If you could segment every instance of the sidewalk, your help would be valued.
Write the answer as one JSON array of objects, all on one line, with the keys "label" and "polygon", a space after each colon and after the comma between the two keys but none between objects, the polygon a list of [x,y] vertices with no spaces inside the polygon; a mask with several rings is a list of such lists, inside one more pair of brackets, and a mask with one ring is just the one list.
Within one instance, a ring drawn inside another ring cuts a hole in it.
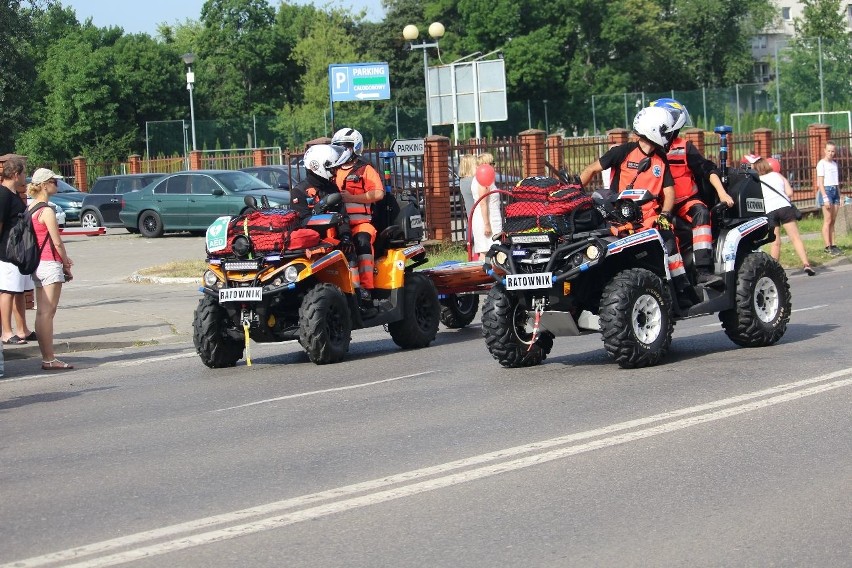
[{"label": "sidewalk", "polygon": [[[191,342],[193,313],[199,298],[200,274],[198,279],[157,279],[134,277],[137,270],[170,261],[204,257],[203,238],[180,235],[154,239],[144,239],[117,229],[108,229],[108,235],[95,237],[75,236],[63,238],[74,263],[74,280],[64,285],[54,324],[54,347],[57,355],[97,349],[110,349],[136,346]],[[25,345],[2,345],[6,363],[17,359],[40,358],[38,342],[32,341]],[[35,325],[35,310],[27,310],[27,323],[31,330]]]}]

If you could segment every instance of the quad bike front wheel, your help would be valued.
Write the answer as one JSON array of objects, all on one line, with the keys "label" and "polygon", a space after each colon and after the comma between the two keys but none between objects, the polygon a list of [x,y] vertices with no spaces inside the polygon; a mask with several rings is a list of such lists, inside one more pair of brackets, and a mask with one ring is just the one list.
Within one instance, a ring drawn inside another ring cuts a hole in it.
[{"label": "quad bike front wheel", "polygon": [[299,310],[299,341],[313,363],[320,364],[340,362],[348,352],[351,339],[352,326],[348,303],[343,292],[333,284],[319,283],[305,295]]},{"label": "quad bike front wheel", "polygon": [[441,321],[447,328],[454,329],[460,329],[465,327],[473,321],[478,311],[479,305],[479,297],[475,294],[447,294],[445,297],[439,300],[441,307]]},{"label": "quad bike front wheel", "polygon": [[194,313],[193,328],[193,341],[197,351],[203,363],[210,368],[219,368],[234,367],[237,361],[243,357],[244,349],[244,343],[234,339],[227,335],[226,331],[231,324],[226,310],[212,297],[205,294],[201,299]]},{"label": "quad bike front wheel", "polygon": [[760,347],[774,344],[784,335],[791,313],[791,295],[786,273],[779,263],[763,252],[753,252],[748,254],[738,269],[735,308],[720,312],[719,317],[725,332],[735,344],[745,347]]},{"label": "quad bike front wheel", "polygon": [[435,338],[437,334],[441,310],[435,285],[430,279],[423,275],[410,273],[405,275],[405,282],[403,292],[403,315],[402,319],[388,324],[388,330],[394,343],[403,349],[414,349],[427,347]]},{"label": "quad bike front wheel", "polygon": [[483,333],[488,351],[503,367],[514,368],[536,366],[543,362],[552,349],[554,336],[551,332],[543,331],[533,340],[532,330],[528,326],[529,312],[520,303],[518,296],[507,291],[502,284],[495,284],[489,291],[484,302],[482,318]]},{"label": "quad bike front wheel", "polygon": [[618,273],[604,288],[600,304],[600,327],[606,351],[623,368],[635,368],[657,365],[666,354],[671,343],[674,325],[671,310],[672,302],[668,288],[657,275],[647,270],[634,268]]}]

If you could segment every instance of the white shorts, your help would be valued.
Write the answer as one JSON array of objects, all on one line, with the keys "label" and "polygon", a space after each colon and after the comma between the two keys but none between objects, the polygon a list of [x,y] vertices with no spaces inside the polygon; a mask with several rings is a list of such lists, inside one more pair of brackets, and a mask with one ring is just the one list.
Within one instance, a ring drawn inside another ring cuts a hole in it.
[{"label": "white shorts", "polygon": [[36,287],[40,288],[49,285],[57,283],[64,283],[65,279],[63,267],[61,261],[45,260],[41,260],[33,276],[33,280]]},{"label": "white shorts", "polygon": [[18,268],[14,264],[3,261],[0,261],[0,291],[11,293],[21,293],[27,290],[32,290],[34,286],[31,276],[21,274]]}]

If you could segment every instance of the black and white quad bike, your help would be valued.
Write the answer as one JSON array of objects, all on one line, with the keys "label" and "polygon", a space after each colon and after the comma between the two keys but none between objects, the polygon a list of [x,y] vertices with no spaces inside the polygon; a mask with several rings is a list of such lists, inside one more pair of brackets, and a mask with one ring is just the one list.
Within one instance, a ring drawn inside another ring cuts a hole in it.
[{"label": "black and white quad bike", "polygon": [[[772,345],[783,337],[791,314],[791,295],[787,277],[779,263],[758,248],[774,239],[765,215],[760,184],[744,174],[735,174],[727,187],[736,204],[731,210],[720,204],[712,208],[715,272],[723,279],[713,287],[694,285],[696,303],[687,308],[680,307],[668,268],[668,258],[658,229],[642,229],[641,203],[653,197],[645,190],[627,189],[610,208],[596,198],[596,205],[607,213],[601,227],[562,235],[552,231],[508,233],[487,252],[486,265],[495,282],[484,303],[482,320],[485,342],[492,356],[504,367],[526,367],[540,364],[550,352],[555,337],[600,332],[607,352],[623,369],[656,365],[662,361],[670,347],[675,321],[718,312],[725,333],[736,344],[747,348]],[[681,247],[684,258],[691,257],[688,247]]]}]

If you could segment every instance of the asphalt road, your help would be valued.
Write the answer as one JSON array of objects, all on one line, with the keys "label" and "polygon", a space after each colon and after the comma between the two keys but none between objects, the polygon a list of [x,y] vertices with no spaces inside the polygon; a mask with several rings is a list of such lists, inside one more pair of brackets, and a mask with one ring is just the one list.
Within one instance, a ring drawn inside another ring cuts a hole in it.
[{"label": "asphalt road", "polygon": [[294,566],[848,566],[852,551],[852,417],[852,362],[847,341],[852,267],[840,264],[813,277],[791,276],[794,314],[786,335],[778,345],[761,349],[739,349],[726,338],[714,315],[677,323],[667,363],[654,368],[626,371],[609,362],[598,335],[557,339],[551,356],[540,367],[518,370],[501,369],[486,351],[478,324],[459,331],[442,330],[431,348],[401,352],[381,329],[355,331],[350,359],[338,365],[313,366],[295,343],[252,346],[253,365],[213,371],[201,365],[187,337],[167,343],[74,353],[80,368],[65,374],[30,373],[0,383],[0,568],[7,566]]}]

